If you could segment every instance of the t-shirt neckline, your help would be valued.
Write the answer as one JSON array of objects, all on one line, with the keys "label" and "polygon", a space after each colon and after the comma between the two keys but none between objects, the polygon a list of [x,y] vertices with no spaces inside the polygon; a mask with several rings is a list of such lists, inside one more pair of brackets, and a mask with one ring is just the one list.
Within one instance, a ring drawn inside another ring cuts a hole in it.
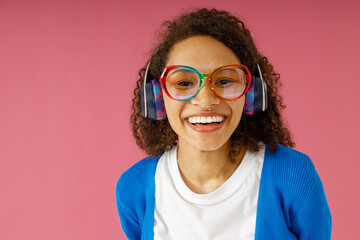
[{"label": "t-shirt neckline", "polygon": [[189,189],[183,180],[181,176],[179,168],[177,162],[177,146],[171,149],[167,154],[170,154],[168,163],[168,167],[173,181],[176,189],[182,197],[186,200],[195,204],[206,205],[215,204],[224,200],[233,194],[241,185],[254,168],[255,167],[255,163],[250,155],[252,154],[247,150],[242,160],[242,161],[232,175],[219,187],[215,190],[209,193],[205,194],[198,194]]}]

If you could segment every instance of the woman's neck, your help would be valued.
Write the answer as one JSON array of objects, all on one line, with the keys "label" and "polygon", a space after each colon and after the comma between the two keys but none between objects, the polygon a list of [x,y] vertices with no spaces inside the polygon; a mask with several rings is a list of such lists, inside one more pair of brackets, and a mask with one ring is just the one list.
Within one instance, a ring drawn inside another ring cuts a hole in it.
[{"label": "woman's neck", "polygon": [[179,143],[179,146],[177,154],[178,164],[181,175],[186,185],[195,193],[203,194],[211,192],[215,190],[223,184],[234,172],[240,164],[245,154],[246,149],[242,148],[239,155],[236,157],[235,162],[229,160],[230,143],[228,142],[218,149],[213,151],[205,151],[196,149],[189,145]]}]

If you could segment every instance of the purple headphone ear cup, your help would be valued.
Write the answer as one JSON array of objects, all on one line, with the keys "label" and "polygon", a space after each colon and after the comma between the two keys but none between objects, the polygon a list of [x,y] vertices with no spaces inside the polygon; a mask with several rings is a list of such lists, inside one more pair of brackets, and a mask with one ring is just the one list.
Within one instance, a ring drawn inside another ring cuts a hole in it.
[{"label": "purple headphone ear cup", "polygon": [[252,76],[251,82],[249,87],[246,93],[245,92],[245,97],[244,114],[247,115],[251,116],[257,114],[266,110],[268,102],[267,94],[267,90],[266,83],[260,78],[259,78]]},{"label": "purple headphone ear cup", "polygon": [[[156,79],[155,79],[150,82],[146,83],[145,88],[141,92],[142,113],[144,117],[147,117],[153,120],[162,120],[166,118],[166,115],[162,93],[160,85]],[[146,94],[146,100],[144,94],[144,90],[145,90]]]},{"label": "purple headphone ear cup", "polygon": [[155,108],[156,120],[164,120],[166,117],[166,112],[164,104],[162,92],[160,84],[156,79],[154,79],[150,82],[152,83],[154,100]]},{"label": "purple headphone ear cup", "polygon": [[245,101],[244,110],[244,114],[247,115],[251,116],[254,115],[254,107],[255,89],[255,78],[256,77],[252,76],[250,84],[248,89],[245,94]]},{"label": "purple headphone ear cup", "polygon": [[[147,117],[151,119],[156,120],[156,112],[153,91],[153,87],[151,82],[145,84],[145,91],[146,95],[145,96],[144,91],[141,91],[142,107],[142,113],[144,117]],[[147,113],[147,114],[144,113],[148,112]]]}]

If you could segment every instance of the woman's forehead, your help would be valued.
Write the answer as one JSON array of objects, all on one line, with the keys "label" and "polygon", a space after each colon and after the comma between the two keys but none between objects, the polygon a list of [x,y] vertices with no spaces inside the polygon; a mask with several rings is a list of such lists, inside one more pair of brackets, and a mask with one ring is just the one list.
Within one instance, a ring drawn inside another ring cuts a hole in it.
[{"label": "woman's forehead", "polygon": [[166,66],[173,65],[184,65],[196,68],[199,72],[206,73],[210,72],[222,66],[226,65],[237,64],[241,64],[239,59],[232,50],[219,41],[209,36],[198,35],[188,38],[179,42],[174,45],[169,54],[168,59]]}]

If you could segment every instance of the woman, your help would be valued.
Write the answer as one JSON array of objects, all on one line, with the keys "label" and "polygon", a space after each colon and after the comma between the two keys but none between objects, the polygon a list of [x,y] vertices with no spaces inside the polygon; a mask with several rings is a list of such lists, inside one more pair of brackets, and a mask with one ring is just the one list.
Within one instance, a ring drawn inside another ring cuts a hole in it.
[{"label": "woman", "polygon": [[265,57],[256,49],[249,31],[240,20],[224,11],[201,9],[165,23],[166,29],[146,68],[140,70],[140,77],[134,92],[132,120],[134,135],[138,145],[151,156],[137,163],[120,177],[116,191],[117,206],[123,230],[129,239],[308,239],[331,239],[331,216],[321,181],[310,159],[305,155],[290,148],[294,146],[289,130],[284,126],[281,118],[282,100],[278,93],[279,76]]}]

